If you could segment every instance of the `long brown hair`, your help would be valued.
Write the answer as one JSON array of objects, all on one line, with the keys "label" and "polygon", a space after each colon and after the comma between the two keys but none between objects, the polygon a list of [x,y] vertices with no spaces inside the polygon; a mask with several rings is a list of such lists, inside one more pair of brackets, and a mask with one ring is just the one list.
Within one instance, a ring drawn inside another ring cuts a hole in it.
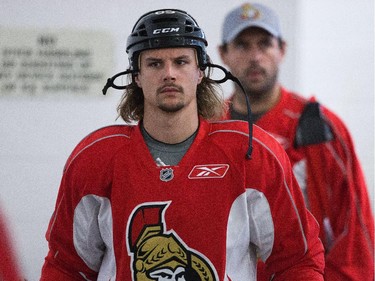
[{"label": "long brown hair", "polygon": [[[210,79],[211,69],[207,67],[205,74],[200,84],[197,85],[197,100],[198,114],[204,118],[210,120],[217,120],[223,117],[226,112],[227,108],[221,86],[216,82]],[[144,113],[144,97],[142,89],[135,83],[134,75],[132,75],[130,83],[126,88],[124,93],[117,108],[119,116],[126,122],[139,121],[143,119]]]}]

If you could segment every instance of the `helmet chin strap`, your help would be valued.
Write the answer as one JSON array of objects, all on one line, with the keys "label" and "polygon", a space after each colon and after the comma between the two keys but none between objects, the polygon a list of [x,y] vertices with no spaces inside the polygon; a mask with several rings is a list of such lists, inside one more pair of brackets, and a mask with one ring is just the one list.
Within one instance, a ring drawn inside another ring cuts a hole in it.
[{"label": "helmet chin strap", "polygon": [[[248,149],[246,155],[246,159],[251,159],[253,148],[252,144],[253,134],[253,126],[252,113],[248,96],[244,88],[238,78],[236,77],[223,67],[219,65],[210,63],[207,63],[199,68],[202,70],[206,69],[207,67],[216,68],[220,69],[226,75],[221,79],[213,79],[206,77],[209,80],[220,84],[230,80],[234,82],[239,86],[243,93],[245,97],[247,109],[247,117],[249,133],[249,138]],[[110,78],[108,78],[106,83],[102,90],[103,95],[106,95],[107,90],[111,87],[120,90],[126,89],[128,85],[120,86],[116,85],[114,82],[118,77],[130,74],[135,74],[138,72],[132,69],[127,70],[119,73]]]},{"label": "helmet chin strap", "polygon": [[246,155],[246,159],[251,159],[251,157],[253,149],[252,143],[253,135],[253,125],[252,112],[251,110],[249,98],[243,86],[237,77],[236,77],[222,66],[216,64],[208,63],[207,62],[206,67],[217,68],[224,72],[225,75],[224,78],[218,80],[214,79],[208,78],[209,80],[214,81],[221,84],[222,83],[227,82],[225,81],[230,80],[234,82],[239,86],[243,93],[245,97],[247,110],[247,117],[249,133],[249,140],[248,149]]}]

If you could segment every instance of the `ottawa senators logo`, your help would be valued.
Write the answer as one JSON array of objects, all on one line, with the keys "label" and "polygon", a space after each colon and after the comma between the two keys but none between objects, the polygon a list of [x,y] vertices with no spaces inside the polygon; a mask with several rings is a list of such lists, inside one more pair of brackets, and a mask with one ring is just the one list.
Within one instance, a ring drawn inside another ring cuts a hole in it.
[{"label": "ottawa senators logo", "polygon": [[157,203],[143,204],[134,209],[128,224],[128,238],[127,240],[128,252],[132,259],[133,281],[212,281],[219,281],[210,262],[207,258],[186,246],[174,231],[166,231],[166,225],[164,219],[164,214],[170,203],[170,201],[165,203]]},{"label": "ottawa senators logo", "polygon": [[244,4],[240,7],[242,8],[241,19],[246,20],[250,19],[252,20],[257,20],[255,19],[259,18],[260,14],[259,10],[258,10],[250,4],[248,3]]}]

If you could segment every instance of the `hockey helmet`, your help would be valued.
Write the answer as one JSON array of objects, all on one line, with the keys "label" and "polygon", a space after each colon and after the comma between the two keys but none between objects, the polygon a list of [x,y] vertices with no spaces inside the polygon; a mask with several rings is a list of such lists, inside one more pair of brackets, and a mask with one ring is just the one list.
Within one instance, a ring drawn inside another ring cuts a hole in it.
[{"label": "hockey helmet", "polygon": [[147,13],[140,17],[134,26],[130,35],[127,40],[126,52],[128,52],[130,67],[133,71],[139,71],[138,61],[140,53],[145,50],[152,49],[179,47],[191,47],[196,48],[199,67],[204,70],[208,61],[206,50],[206,46],[208,45],[204,32],[198,25],[194,18],[184,11],[176,9],[159,9]]}]

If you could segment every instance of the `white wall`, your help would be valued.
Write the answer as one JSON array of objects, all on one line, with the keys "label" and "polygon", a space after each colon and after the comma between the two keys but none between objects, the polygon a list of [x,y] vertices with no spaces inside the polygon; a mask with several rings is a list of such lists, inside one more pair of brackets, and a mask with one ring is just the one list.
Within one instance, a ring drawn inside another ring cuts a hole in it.
[{"label": "white wall", "polygon": [[374,1],[353,1],[349,0],[333,1],[316,0],[314,1],[302,1],[299,16],[300,27],[297,32],[299,39],[296,43],[298,52],[296,57],[298,61],[297,67],[296,88],[306,94],[314,95],[326,105],[333,110],[345,121],[353,136],[357,151],[363,166],[371,192],[372,201],[374,198]]},{"label": "white wall", "polygon": [[[7,212],[25,274],[29,281],[38,280],[41,265],[47,250],[44,234],[54,206],[62,169],[66,159],[77,142],[89,132],[102,126],[116,123],[116,106],[121,93],[111,90],[105,98],[98,92],[86,97],[61,96],[57,97],[0,97],[0,168],[0,205]],[[282,27],[289,46],[289,52],[282,69],[281,80],[288,88],[299,91],[306,96],[315,95],[343,118],[353,133],[353,137],[366,174],[372,198],[374,183],[374,116],[373,110],[374,96],[373,46],[374,40],[373,0],[340,0],[322,1],[296,0],[274,1],[262,1],[271,5],[282,15]],[[198,0],[182,1],[170,0],[84,1],[74,0],[56,1],[44,0],[36,1],[2,0],[0,12],[0,28],[14,27],[51,28],[74,28],[106,31],[112,35],[115,47],[114,54],[115,63],[111,75],[127,68],[127,58],[124,50],[127,35],[140,15],[152,9],[170,7],[188,10],[205,30],[210,44],[208,50],[215,63],[220,63],[215,49],[220,41],[221,22],[227,10],[243,2],[236,0],[228,1],[224,0],[204,2]],[[229,90],[231,85],[226,85],[224,89]]]}]

